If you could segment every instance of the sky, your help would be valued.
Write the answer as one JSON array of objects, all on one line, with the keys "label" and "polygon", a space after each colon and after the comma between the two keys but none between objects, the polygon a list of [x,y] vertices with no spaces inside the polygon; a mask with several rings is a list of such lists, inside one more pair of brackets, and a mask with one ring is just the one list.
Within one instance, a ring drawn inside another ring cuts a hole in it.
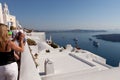
[{"label": "sky", "polygon": [[11,15],[15,15],[16,17],[19,21],[22,26],[28,28],[42,30],[59,30],[78,29],[106,29],[104,30],[111,29],[120,29],[120,0],[0,0],[0,3],[5,3],[7,4]]}]

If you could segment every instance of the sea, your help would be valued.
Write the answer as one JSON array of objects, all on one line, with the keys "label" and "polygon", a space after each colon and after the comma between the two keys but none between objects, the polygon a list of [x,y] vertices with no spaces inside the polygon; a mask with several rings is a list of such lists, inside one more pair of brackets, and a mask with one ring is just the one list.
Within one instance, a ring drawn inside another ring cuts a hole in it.
[{"label": "sea", "polygon": [[[106,59],[106,63],[109,65],[110,65],[114,67],[118,67],[120,62],[120,42],[115,42],[107,41],[99,39],[98,40],[95,36],[94,38],[93,35],[106,34],[120,34],[120,31],[118,30],[108,30],[105,32],[83,32],[75,31],[77,32],[73,31],[75,32],[70,31],[72,32],[68,31],[70,32],[66,31],[54,31],[46,32],[46,39],[49,39],[51,35],[51,37],[53,42],[54,42],[60,46],[60,47],[64,47],[68,44],[71,44],[74,48],[76,45],[74,39],[78,40],[77,41],[78,46],[82,49],[87,50],[102,57]],[[93,41],[97,41],[99,44],[99,46],[97,47],[93,45]],[[91,39],[93,40],[90,40]]]}]

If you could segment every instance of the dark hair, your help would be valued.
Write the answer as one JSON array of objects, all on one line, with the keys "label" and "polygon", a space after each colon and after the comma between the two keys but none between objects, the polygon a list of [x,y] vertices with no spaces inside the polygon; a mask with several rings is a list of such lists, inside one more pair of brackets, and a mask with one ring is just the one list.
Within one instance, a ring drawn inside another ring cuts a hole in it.
[{"label": "dark hair", "polygon": [[22,33],[20,32],[18,32],[16,36],[16,39],[19,40],[19,38]]}]

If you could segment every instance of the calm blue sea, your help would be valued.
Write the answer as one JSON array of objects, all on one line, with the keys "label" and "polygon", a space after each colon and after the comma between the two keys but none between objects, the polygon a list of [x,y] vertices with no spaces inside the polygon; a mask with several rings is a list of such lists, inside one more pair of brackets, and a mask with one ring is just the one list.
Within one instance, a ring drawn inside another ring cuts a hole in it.
[{"label": "calm blue sea", "polygon": [[[48,40],[51,35],[53,41],[59,45],[62,46],[66,46],[68,44],[72,44],[70,45],[75,46],[75,42],[73,40],[75,37],[78,41],[78,44],[80,48],[93,52],[93,53],[105,58],[106,58],[107,62],[107,64],[108,64],[115,67],[118,66],[118,65],[120,61],[120,42],[114,42],[106,41],[98,39],[95,38],[97,37],[92,37],[93,35],[100,34],[109,34],[116,33],[120,33],[120,31],[109,31],[105,32],[46,32],[46,37]],[[100,43],[100,46],[98,48],[94,46],[93,47],[92,41],[89,40],[89,38],[93,38],[91,39],[95,40]]]}]

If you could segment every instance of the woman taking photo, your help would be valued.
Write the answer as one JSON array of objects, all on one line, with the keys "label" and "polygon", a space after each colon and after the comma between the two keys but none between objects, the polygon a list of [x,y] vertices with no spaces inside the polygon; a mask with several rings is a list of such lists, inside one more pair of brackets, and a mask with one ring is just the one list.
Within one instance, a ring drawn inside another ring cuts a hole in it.
[{"label": "woman taking photo", "polygon": [[17,80],[18,74],[18,67],[16,61],[15,63],[14,51],[23,52],[24,50],[24,45],[23,41],[24,37],[24,34],[22,34],[18,37],[20,37],[19,40],[19,46],[18,46],[13,42],[9,39],[8,31],[7,28],[9,28],[5,25],[0,23],[0,80]]}]

